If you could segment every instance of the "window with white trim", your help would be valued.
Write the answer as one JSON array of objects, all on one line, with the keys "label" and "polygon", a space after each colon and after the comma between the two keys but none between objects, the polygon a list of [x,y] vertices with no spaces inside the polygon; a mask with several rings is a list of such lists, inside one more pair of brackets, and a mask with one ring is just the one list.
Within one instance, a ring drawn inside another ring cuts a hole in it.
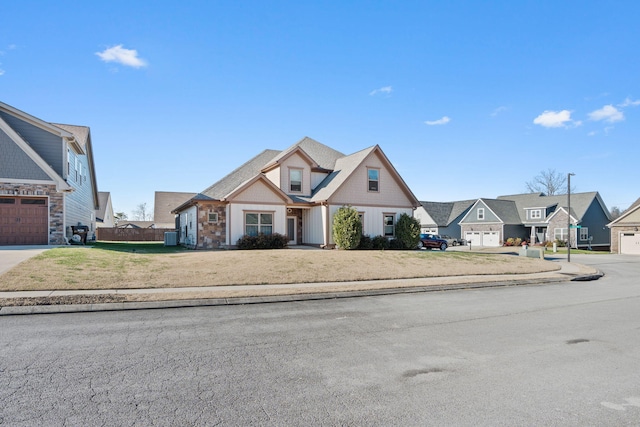
[{"label": "window with white trim", "polygon": [[393,214],[385,214],[384,217],[384,236],[387,237],[391,237],[395,236],[395,215]]},{"label": "window with white trim", "polygon": [[579,236],[580,240],[589,240],[589,236],[588,227],[583,227],[579,229],[580,231],[580,232]]},{"label": "window with white trim", "polygon": [[367,169],[368,181],[368,191],[371,192],[378,192],[379,190],[379,169],[369,168]]},{"label": "window with white trim", "polygon": [[301,192],[302,190],[302,170],[300,169],[290,169],[289,172],[290,192]]},{"label": "window with white trim", "polygon": [[257,212],[245,212],[245,234],[251,236],[256,236],[260,233],[267,235],[271,235],[273,231],[273,213]]},{"label": "window with white trim", "polygon": [[567,232],[567,228],[555,228],[554,231],[554,240],[558,240],[562,241],[567,240],[568,235]]},{"label": "window with white trim", "polygon": [[480,220],[484,220],[485,218],[485,209],[483,208],[478,208],[477,211],[477,219]]},{"label": "window with white trim", "polygon": [[209,212],[208,215],[208,222],[211,223],[218,223],[218,213],[216,212]]},{"label": "window with white trim", "polygon": [[530,210],[530,219],[539,219],[542,217],[542,213],[540,209],[535,209],[537,210]]}]

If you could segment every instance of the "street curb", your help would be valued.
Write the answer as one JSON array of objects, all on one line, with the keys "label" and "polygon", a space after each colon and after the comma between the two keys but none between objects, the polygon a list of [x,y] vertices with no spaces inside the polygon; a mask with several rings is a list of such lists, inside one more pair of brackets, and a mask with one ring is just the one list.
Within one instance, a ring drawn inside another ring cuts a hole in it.
[{"label": "street curb", "polygon": [[578,276],[570,279],[563,277],[505,281],[423,286],[403,288],[395,288],[355,291],[298,294],[270,296],[222,298],[174,300],[146,302],[134,302],[83,304],[18,306],[10,306],[0,307],[0,316],[17,315],[98,312],[178,308],[223,306],[293,302],[375,296],[416,293],[479,289],[484,288],[495,288],[516,286],[535,285],[573,281],[585,281],[596,280],[605,275],[599,271],[595,274]]}]

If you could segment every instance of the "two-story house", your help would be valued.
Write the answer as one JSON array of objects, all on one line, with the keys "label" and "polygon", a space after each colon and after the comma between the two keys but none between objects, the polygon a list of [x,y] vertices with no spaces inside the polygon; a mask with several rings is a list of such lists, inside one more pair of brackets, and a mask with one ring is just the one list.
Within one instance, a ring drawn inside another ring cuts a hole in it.
[{"label": "two-story house", "polygon": [[232,247],[244,235],[279,233],[288,236],[290,245],[304,244],[325,247],[333,247],[332,228],[333,215],[341,206],[350,205],[358,210],[363,224],[363,233],[372,236],[382,235],[391,238],[395,236],[395,227],[398,217],[403,213],[410,216],[419,203],[413,194],[379,146],[370,147],[350,155],[346,155],[307,137],[283,151],[265,150],[217,182],[174,209],[173,213],[179,216],[180,244],[199,249]]},{"label": "two-story house", "polygon": [[0,102],[0,245],[57,245],[67,243],[74,233],[72,227],[80,225],[88,227],[90,236],[94,234],[96,224],[95,213],[99,203],[92,149],[91,135],[89,127],[50,123]]}]

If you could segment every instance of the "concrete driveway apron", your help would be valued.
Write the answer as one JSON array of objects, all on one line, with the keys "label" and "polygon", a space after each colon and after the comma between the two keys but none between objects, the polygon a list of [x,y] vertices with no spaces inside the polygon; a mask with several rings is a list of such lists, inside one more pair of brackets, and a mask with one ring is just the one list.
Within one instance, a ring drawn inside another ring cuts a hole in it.
[{"label": "concrete driveway apron", "polygon": [[0,275],[13,268],[22,262],[47,250],[53,248],[49,246],[0,246]]}]

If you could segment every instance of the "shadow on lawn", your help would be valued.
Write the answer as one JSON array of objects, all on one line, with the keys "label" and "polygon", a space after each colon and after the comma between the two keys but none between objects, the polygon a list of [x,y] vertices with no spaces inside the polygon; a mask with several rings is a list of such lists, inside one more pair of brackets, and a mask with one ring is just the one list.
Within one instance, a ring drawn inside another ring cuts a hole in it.
[{"label": "shadow on lawn", "polygon": [[135,253],[146,254],[155,254],[178,253],[187,251],[188,250],[181,246],[164,246],[164,242],[108,242],[100,241],[91,245],[92,248],[110,251]]}]

